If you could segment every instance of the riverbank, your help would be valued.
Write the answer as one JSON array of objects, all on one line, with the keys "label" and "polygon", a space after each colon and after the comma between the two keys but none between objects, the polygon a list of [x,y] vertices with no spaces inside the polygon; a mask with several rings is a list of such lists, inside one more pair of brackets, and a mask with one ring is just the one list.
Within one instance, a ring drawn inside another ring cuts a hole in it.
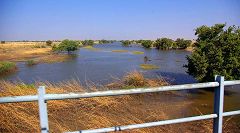
[{"label": "riverbank", "polygon": [[[51,46],[49,46],[45,43],[47,42],[5,42],[4,44],[0,44],[0,61],[4,61],[21,62],[25,62],[29,60],[35,60],[42,63],[49,63],[60,62],[64,61],[68,59],[68,55],[57,54],[53,52]],[[56,44],[60,43],[58,42],[53,42],[53,45]]]},{"label": "riverbank", "polygon": [[[186,107],[190,112],[192,102],[186,100],[186,98],[175,92],[167,92],[163,93],[150,93],[135,95],[131,95],[112,97],[91,98],[75,100],[48,101],[48,108],[50,132],[59,132],[108,127],[112,126],[134,124],[176,118],[187,116]],[[86,92],[100,90],[104,90],[106,86],[109,89],[125,88],[139,87],[143,86],[147,87],[152,86],[159,86],[169,84],[161,79],[150,80],[145,78],[138,72],[127,73],[122,79],[102,87],[96,87],[93,83],[86,87],[83,87],[78,81],[74,80],[56,83],[42,82],[37,82],[33,84],[26,84],[18,82],[0,81],[0,97],[6,96],[35,95],[37,92],[36,86],[45,85],[47,93],[58,93],[81,92]],[[39,132],[38,111],[38,107],[37,103],[12,103],[10,104],[1,104],[0,107],[1,122],[0,127],[0,132],[13,132],[17,131],[26,132]],[[162,132],[166,133],[181,132],[193,132],[200,131],[205,133],[208,132],[212,132],[212,120],[202,121],[172,125],[161,126],[150,128],[146,128],[135,130],[130,130],[125,132],[144,133],[157,133]],[[238,126],[231,122],[232,120],[227,119],[227,126],[223,126],[225,131],[238,131]],[[197,110],[194,114],[197,115],[201,115],[201,111]]]}]

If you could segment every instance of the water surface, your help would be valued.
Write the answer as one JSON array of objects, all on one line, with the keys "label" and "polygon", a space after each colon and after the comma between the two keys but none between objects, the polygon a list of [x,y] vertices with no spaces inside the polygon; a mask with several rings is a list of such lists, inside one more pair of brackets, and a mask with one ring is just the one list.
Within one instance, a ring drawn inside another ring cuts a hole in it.
[{"label": "water surface", "polygon": [[[73,53],[77,55],[74,59],[63,62],[51,64],[40,64],[33,66],[28,66],[23,63],[18,63],[19,71],[15,73],[1,78],[13,81],[19,79],[27,83],[31,83],[35,81],[46,81],[57,82],[72,79],[79,79],[83,84],[87,81],[91,81],[97,84],[103,84],[110,83],[113,79],[114,76],[120,78],[125,74],[130,71],[137,70],[143,73],[146,77],[150,78],[163,77],[168,79],[171,83],[175,84],[190,83],[195,82],[194,78],[186,73],[186,69],[181,66],[187,63],[185,57],[191,53],[183,50],[173,50],[161,51],[154,49],[145,49],[141,47],[137,46],[127,47],[122,47],[120,43],[114,43],[112,44],[103,44],[93,46],[99,50],[84,49],[83,48]],[[143,70],[138,66],[145,63],[157,65],[161,69],[149,70]],[[137,55],[132,53],[134,51],[141,51],[145,53]],[[112,50],[126,50],[129,52],[112,52]],[[144,60],[144,56],[148,57],[149,61],[145,62]]]}]

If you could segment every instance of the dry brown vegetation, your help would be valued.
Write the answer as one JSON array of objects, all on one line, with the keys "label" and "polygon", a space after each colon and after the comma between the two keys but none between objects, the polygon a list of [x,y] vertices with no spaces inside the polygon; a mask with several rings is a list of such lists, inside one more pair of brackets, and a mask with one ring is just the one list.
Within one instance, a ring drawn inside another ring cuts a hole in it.
[{"label": "dry brown vegetation", "polygon": [[116,81],[107,85],[106,84],[107,88],[117,89],[115,88],[125,88],[125,89],[129,88],[146,87],[154,87],[168,85],[167,80],[166,82],[163,78],[151,79],[144,78],[143,74],[137,71],[133,71],[128,73],[121,79],[116,78],[115,77]]},{"label": "dry brown vegetation", "polygon": [[[61,62],[67,60],[69,57],[69,55],[61,54],[54,54],[56,53],[52,52],[52,48],[49,46],[47,46],[45,42],[7,42],[4,44],[0,44],[0,61],[26,61],[32,59],[37,60],[38,63],[50,63]],[[54,42],[54,44],[58,43],[59,42]]]},{"label": "dry brown vegetation", "polygon": [[[184,108],[189,108],[192,102],[187,102],[182,100],[178,101],[170,100],[166,103],[160,101],[167,101],[163,98],[167,95],[172,98],[180,96],[176,94],[166,93],[147,93],[149,94],[130,95],[111,97],[91,98],[75,100],[70,100],[48,101],[48,108],[50,127],[50,132],[56,132],[73,131],[77,130],[107,127],[111,126],[132,124],[155,121],[167,119],[172,119],[183,115]],[[33,103],[22,103],[0,104],[0,114],[1,118],[0,125],[0,132],[39,132],[40,130],[38,118],[38,107],[37,102]],[[32,95],[37,93],[36,86],[43,85],[47,86],[47,93],[56,93],[79,92],[93,91],[97,89],[95,86],[83,87],[75,80],[52,84],[47,82],[37,82],[34,84],[29,85],[22,83],[14,83],[6,81],[0,81],[0,97],[7,96]],[[188,123],[182,124],[161,126],[134,130],[123,132],[146,133],[144,132],[154,133],[165,132],[169,133],[182,132],[212,132],[212,121],[201,121],[199,122]],[[145,79],[139,72],[133,72],[128,74],[122,79],[116,83],[117,86],[110,85],[112,88],[128,86],[156,86],[161,84],[155,82],[160,80],[159,79],[155,80]],[[168,83],[161,82],[162,86],[163,85]]]}]

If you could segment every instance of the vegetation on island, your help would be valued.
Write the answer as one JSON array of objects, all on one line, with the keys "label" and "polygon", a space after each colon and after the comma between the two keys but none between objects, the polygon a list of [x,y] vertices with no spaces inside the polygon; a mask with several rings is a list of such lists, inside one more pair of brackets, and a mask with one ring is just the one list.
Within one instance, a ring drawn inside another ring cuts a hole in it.
[{"label": "vegetation on island", "polygon": [[175,49],[185,49],[191,45],[192,41],[190,40],[186,40],[182,38],[177,38],[175,41],[169,38],[158,38],[158,39],[154,41],[152,40],[140,40],[130,42],[132,43],[136,43],[141,45],[145,48],[149,48],[156,47],[158,49],[164,50]]},{"label": "vegetation on island", "polygon": [[67,51],[69,54],[72,50],[73,51],[77,50],[79,46],[77,41],[70,40],[66,39],[67,40],[63,40],[59,45],[53,47],[53,51]]},{"label": "vegetation on island", "polygon": [[130,52],[127,50],[112,50],[112,52],[123,53]]},{"label": "vegetation on island", "polygon": [[132,51],[132,54],[139,55],[140,54],[144,54],[144,52],[140,51]]},{"label": "vegetation on island", "polygon": [[192,41],[190,40],[186,40],[182,38],[177,38],[175,42],[174,44],[173,42],[173,48],[178,49],[185,49],[191,45]]},{"label": "vegetation on island", "polygon": [[121,41],[122,45],[123,46],[127,47],[131,45],[129,44],[133,43],[129,40],[123,40]]},{"label": "vegetation on island", "polygon": [[89,45],[87,46],[82,47],[82,48],[94,51],[97,51],[101,49],[97,48],[92,47],[94,46]]},{"label": "vegetation on island", "polygon": [[98,41],[100,43],[98,44],[103,44],[112,43],[114,41],[110,40],[106,40],[103,39]]},{"label": "vegetation on island", "polygon": [[172,39],[166,38],[159,38],[161,39],[157,39],[155,43],[156,48],[158,49],[167,50],[171,48],[172,48],[174,41]]},{"label": "vegetation on island", "polygon": [[142,40],[140,41],[139,41],[144,48],[151,48],[152,47],[154,42],[150,40]]},{"label": "vegetation on island", "polygon": [[209,27],[205,25],[197,28],[195,34],[198,37],[196,41],[196,47],[192,54],[187,56],[188,64],[184,66],[187,68],[187,72],[201,82],[208,81],[213,81],[215,75],[220,75],[224,76],[226,80],[240,79],[240,28],[235,26],[231,26],[226,29],[226,24],[216,24],[213,26]]},{"label": "vegetation on island", "polygon": [[159,66],[158,66],[151,64],[140,64],[140,68],[146,70],[159,69]]},{"label": "vegetation on island", "polygon": [[84,46],[89,45],[91,46],[94,45],[94,41],[92,40],[85,40],[81,41]]}]

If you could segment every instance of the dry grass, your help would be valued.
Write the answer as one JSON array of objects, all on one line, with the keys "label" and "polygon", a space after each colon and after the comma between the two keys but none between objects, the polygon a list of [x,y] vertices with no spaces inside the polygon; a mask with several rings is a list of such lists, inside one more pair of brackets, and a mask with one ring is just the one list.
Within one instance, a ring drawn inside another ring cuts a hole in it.
[{"label": "dry grass", "polygon": [[[183,110],[189,108],[190,102],[178,101],[161,102],[163,96],[167,96],[171,97],[173,95],[162,93],[150,93],[146,94],[112,97],[93,98],[74,100],[69,100],[49,101],[48,104],[49,121],[50,127],[50,132],[79,131],[77,130],[87,129],[107,127],[119,125],[124,125],[155,121],[166,119],[171,119],[176,118],[173,116],[181,116]],[[34,103],[22,103],[0,104],[0,114],[1,118],[0,125],[0,132],[39,132],[40,130],[38,118],[38,106],[36,102]],[[40,85],[45,85],[48,93],[84,92],[89,91],[89,89],[95,90],[97,87],[86,88],[81,86],[78,81],[74,80],[52,84],[48,82],[37,82],[34,84],[14,83],[6,81],[0,81],[0,97],[7,96],[32,95],[37,94],[36,87]],[[127,131],[125,132],[142,133],[159,133],[192,132],[212,132],[210,127],[212,122],[203,122],[199,122],[161,126]],[[135,86],[145,85],[148,79],[144,79],[140,73],[136,72],[132,72],[125,76],[122,81],[129,85],[137,85]],[[132,81],[136,79],[140,81],[137,83]]]},{"label": "dry grass", "polygon": [[33,43],[27,42],[8,42],[5,44],[1,44],[0,47],[0,60],[17,61],[23,61],[29,59],[38,57],[47,55],[51,53],[51,49],[50,47],[42,48],[34,48],[37,46],[42,46],[43,44],[43,42],[31,42]]},{"label": "dry grass", "polygon": [[150,79],[144,78],[143,74],[137,71],[133,71],[131,72],[130,72],[124,75],[125,76],[121,79],[116,79],[116,81],[112,83],[107,85],[108,88],[121,88],[126,89],[130,88],[143,87],[154,87],[168,85],[167,81],[165,81],[165,80],[161,78],[155,79]]},{"label": "dry grass", "polygon": [[[33,60],[37,62],[38,63],[51,63],[60,62],[68,60],[71,56],[59,54],[54,54],[52,51],[51,47],[47,46],[45,42],[6,42],[5,44],[1,44],[0,47],[0,61],[22,61]],[[54,44],[57,44],[59,42],[54,42]]]}]

